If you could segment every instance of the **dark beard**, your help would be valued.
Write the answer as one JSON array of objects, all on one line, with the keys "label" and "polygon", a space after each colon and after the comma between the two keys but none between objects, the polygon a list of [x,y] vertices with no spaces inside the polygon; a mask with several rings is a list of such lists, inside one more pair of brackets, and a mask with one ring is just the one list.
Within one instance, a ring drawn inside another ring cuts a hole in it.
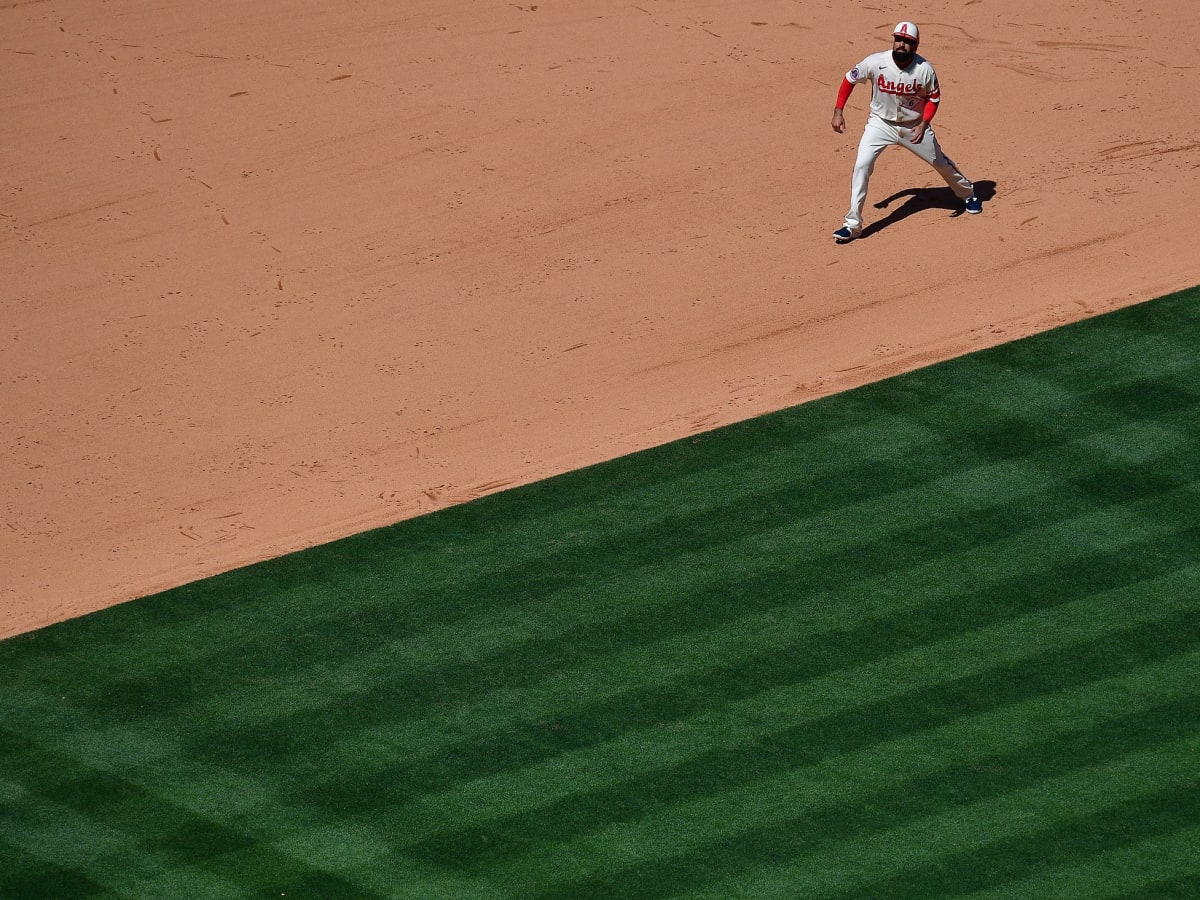
[{"label": "dark beard", "polygon": [[904,53],[894,50],[892,50],[892,57],[895,64],[901,69],[906,68],[913,59],[915,53],[911,51]]}]

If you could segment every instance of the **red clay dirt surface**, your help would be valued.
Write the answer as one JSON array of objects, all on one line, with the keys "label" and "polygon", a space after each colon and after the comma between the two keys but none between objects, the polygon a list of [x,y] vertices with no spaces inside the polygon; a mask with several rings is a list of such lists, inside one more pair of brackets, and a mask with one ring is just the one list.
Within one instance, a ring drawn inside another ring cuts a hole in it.
[{"label": "red clay dirt surface", "polygon": [[[930,0],[920,10],[845,2],[609,0],[257,1],[17,0],[0,4],[0,636],[8,636],[230,569],[838,391],[1200,283],[1195,217],[1200,207],[1200,65],[1194,1]],[[848,105],[846,135],[832,132],[830,115],[841,76],[868,53],[888,48],[893,24],[915,17],[944,89],[937,136],[987,200],[982,216],[953,216],[949,190],[914,156],[892,147],[881,157],[870,188],[866,239],[835,247],[870,92],[860,85]]]}]

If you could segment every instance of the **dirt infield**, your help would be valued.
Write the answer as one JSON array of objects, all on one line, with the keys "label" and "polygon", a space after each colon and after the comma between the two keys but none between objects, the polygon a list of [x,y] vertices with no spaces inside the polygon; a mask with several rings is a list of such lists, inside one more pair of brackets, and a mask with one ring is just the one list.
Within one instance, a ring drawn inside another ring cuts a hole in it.
[{"label": "dirt infield", "polygon": [[[1200,88],[1193,4],[1166,0],[1147,18],[1131,0],[930,2],[917,12],[853,4],[556,0],[549,2],[214,2],[0,3],[0,70],[4,83],[0,178],[0,637],[245,564],[796,403],[1200,282],[1193,216],[1200,203],[1200,128],[1189,107]],[[828,122],[840,76],[867,53],[885,48],[892,23],[916,16],[945,97],[935,127],[946,150],[989,197],[982,216],[951,217],[951,193],[911,154],[885,152],[872,180],[866,240],[835,247],[869,92],[855,91],[842,136]]]}]

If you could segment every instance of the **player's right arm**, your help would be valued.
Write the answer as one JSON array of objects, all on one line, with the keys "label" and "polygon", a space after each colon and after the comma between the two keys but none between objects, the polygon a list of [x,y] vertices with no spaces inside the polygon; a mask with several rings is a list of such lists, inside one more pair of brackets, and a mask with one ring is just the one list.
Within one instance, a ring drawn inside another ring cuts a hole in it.
[{"label": "player's right arm", "polygon": [[845,131],[845,122],[843,110],[853,88],[855,84],[847,79],[844,79],[840,88],[834,110],[831,125],[834,131],[840,134]]},{"label": "player's right arm", "polygon": [[845,131],[844,108],[856,83],[863,78],[868,76],[866,70],[869,64],[869,60],[865,60],[847,72],[839,89],[831,124],[834,131],[840,134]]}]

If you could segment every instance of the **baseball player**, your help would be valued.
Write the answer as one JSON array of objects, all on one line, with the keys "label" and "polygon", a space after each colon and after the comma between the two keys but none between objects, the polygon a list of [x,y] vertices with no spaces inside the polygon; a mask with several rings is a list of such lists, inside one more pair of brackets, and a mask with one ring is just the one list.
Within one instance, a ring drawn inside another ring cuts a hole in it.
[{"label": "baseball player", "polygon": [[871,174],[878,156],[887,146],[895,144],[904,146],[932,166],[965,204],[966,212],[976,214],[982,211],[981,201],[975,195],[973,185],[943,152],[930,125],[940,103],[940,90],[934,67],[916,52],[919,42],[919,29],[913,22],[903,21],[895,26],[891,52],[878,52],[867,57],[847,73],[840,88],[831,123],[834,131],[840,134],[845,131],[844,107],[855,85],[861,81],[870,81],[872,90],[869,116],[860,142],[852,179],[851,205],[843,226],[832,234],[837,243],[848,243],[860,235],[862,230],[862,213]]}]

